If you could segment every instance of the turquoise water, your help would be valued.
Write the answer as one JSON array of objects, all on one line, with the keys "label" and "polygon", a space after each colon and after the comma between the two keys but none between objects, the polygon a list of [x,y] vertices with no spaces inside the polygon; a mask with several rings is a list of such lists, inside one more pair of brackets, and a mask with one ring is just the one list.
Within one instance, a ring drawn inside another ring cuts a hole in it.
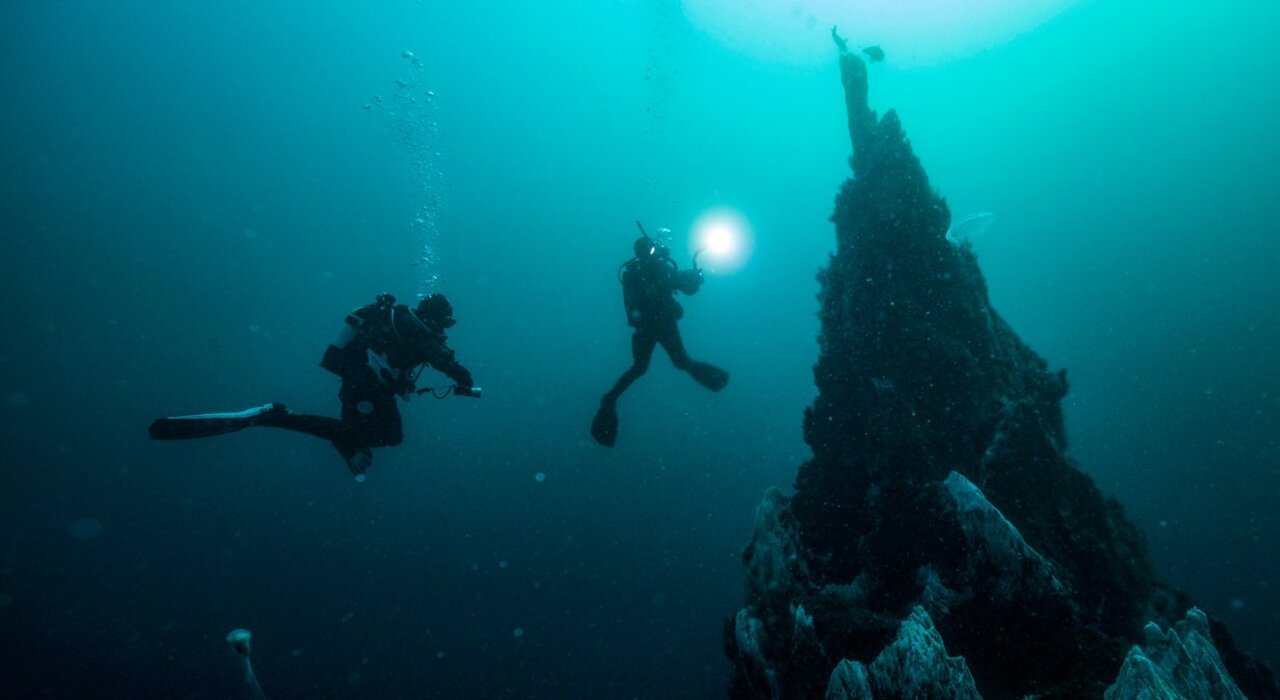
[{"label": "turquoise water", "polygon": [[[0,6],[0,270],[8,313],[1,347],[0,624],[25,661],[1,682],[15,696],[224,697],[240,680],[224,639],[236,627],[252,629],[257,676],[271,697],[706,697],[722,693],[730,669],[720,650],[721,623],[740,603],[742,549],[763,490],[790,483],[805,456],[799,417],[813,393],[816,273],[831,247],[830,204],[848,169],[849,144],[835,59],[793,61],[724,41],[690,5],[644,2],[507,4],[50,2]],[[1069,373],[1068,426],[1076,460],[1145,530],[1159,571],[1231,625],[1242,647],[1279,664],[1280,526],[1272,503],[1280,489],[1280,389],[1275,170],[1279,157],[1280,9],[1256,2],[1150,4],[1116,0],[1078,4],[1011,40],[930,61],[855,26],[841,26],[857,43],[882,43],[889,59],[872,70],[872,105],[897,109],[928,171],[956,215],[993,211],[995,223],[974,241],[997,308],[1035,349]],[[368,482],[355,484],[328,445],[265,430],[188,444],[150,443],[143,428],[157,415],[243,408],[268,401],[334,415],[336,383],[315,365],[346,312],[387,290],[405,299],[431,288],[449,294],[459,320],[450,341],[486,391],[484,399],[406,404],[403,446],[378,452]],[[605,451],[586,434],[597,400],[629,360],[615,269],[629,256],[635,221],[671,228],[677,258],[688,261],[690,225],[709,208],[736,209],[751,226],[751,258],[686,301],[683,334],[692,353],[734,373],[729,389],[712,396],[670,368],[663,356],[622,401],[619,445]],[[824,14],[797,2],[777,41],[831,47]]]}]

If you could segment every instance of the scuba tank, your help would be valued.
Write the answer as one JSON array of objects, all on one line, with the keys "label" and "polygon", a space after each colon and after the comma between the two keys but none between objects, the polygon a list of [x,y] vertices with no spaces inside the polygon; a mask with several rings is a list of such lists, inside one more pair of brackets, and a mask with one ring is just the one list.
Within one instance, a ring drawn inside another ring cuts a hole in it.
[{"label": "scuba tank", "polygon": [[[378,295],[374,303],[358,309],[345,317],[342,327],[332,343],[327,347],[319,365],[331,373],[342,376],[354,367],[367,362],[365,354],[359,346],[368,344],[369,337],[378,318],[385,314],[392,313],[394,309],[395,297],[387,292]],[[364,343],[356,342],[363,339]]]}]

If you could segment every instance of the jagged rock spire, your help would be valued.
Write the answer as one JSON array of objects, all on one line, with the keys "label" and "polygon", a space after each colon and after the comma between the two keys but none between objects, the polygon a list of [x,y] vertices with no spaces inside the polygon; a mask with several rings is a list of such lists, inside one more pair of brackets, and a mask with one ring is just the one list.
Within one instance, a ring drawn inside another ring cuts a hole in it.
[{"label": "jagged rock spire", "polygon": [[[1158,582],[1148,564],[1142,539],[1114,500],[1106,499],[1068,457],[1061,400],[1067,391],[1066,372],[1054,370],[1018,337],[992,306],[972,248],[946,240],[951,212],[932,186],[894,111],[879,117],[869,108],[866,63],[844,50],[839,57],[853,150],[852,177],[841,186],[832,216],[838,246],[821,274],[819,359],[814,369],[819,394],[804,416],[804,434],[814,456],[799,469],[793,498],[772,490],[758,513],[755,537],[744,558],[749,574],[746,605],[726,625],[726,649],[737,670],[731,696],[758,698],[821,698],[842,662],[847,686],[892,644],[903,622],[923,611],[948,653],[962,656],[979,692],[989,698],[1101,698],[1148,620],[1168,627],[1190,607],[1185,597]],[[1216,637],[1226,667],[1250,697],[1280,697],[1266,671],[1235,651],[1225,631]]]}]

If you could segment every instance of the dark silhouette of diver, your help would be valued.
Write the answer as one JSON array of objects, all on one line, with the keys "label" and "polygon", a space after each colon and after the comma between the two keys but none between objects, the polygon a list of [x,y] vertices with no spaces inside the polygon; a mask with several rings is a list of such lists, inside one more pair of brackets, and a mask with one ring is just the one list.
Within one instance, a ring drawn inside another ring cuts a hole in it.
[{"label": "dark silhouette of diver", "polygon": [[701,385],[713,391],[719,391],[727,385],[729,373],[708,363],[692,360],[685,348],[677,325],[684,311],[674,297],[675,292],[692,295],[698,292],[705,278],[695,262],[691,269],[680,270],[662,241],[649,236],[641,226],[642,235],[633,245],[635,257],[622,266],[620,275],[628,324],[633,327],[632,346],[633,363],[602,398],[591,427],[592,436],[600,445],[613,446],[616,442],[618,423],[616,408],[617,400],[635,380],[646,373],[656,345],[662,345],[676,368],[687,372]]},{"label": "dark silhouette of diver", "polygon": [[[449,300],[439,293],[426,296],[412,311],[389,294],[381,294],[374,303],[355,310],[346,317],[340,336],[326,349],[320,366],[342,378],[338,394],[342,405],[341,419],[290,412],[283,404],[273,403],[237,413],[211,414],[162,418],[150,425],[150,436],[159,440],[199,438],[228,433],[252,426],[274,427],[309,434],[331,441],[354,475],[362,475],[372,463],[371,447],[394,446],[403,442],[402,420],[395,400],[431,391],[441,398],[451,392],[457,395],[479,397],[470,372],[456,360],[444,330],[455,325]],[[441,393],[430,389],[416,390],[416,380],[426,364],[442,372],[456,383]]]}]

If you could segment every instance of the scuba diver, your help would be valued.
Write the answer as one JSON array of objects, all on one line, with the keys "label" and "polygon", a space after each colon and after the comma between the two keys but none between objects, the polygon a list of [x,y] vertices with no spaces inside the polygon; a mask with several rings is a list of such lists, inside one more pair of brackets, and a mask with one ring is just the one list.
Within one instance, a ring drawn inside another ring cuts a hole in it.
[{"label": "scuba diver", "polygon": [[[472,374],[455,359],[454,351],[448,347],[445,330],[455,325],[452,306],[443,294],[432,294],[421,299],[413,311],[384,292],[372,303],[356,310],[346,317],[340,336],[325,350],[320,366],[342,378],[338,394],[342,404],[341,419],[296,413],[276,402],[237,413],[202,414],[157,419],[150,427],[150,436],[157,440],[193,439],[234,432],[252,426],[273,427],[305,433],[330,441],[359,480],[372,463],[371,447],[396,446],[403,440],[402,419],[395,401],[430,392],[437,398],[453,395],[480,398],[480,389],[473,386]],[[442,389],[416,389],[416,379],[427,364],[446,375],[456,383]]]},{"label": "scuba diver", "polygon": [[689,296],[697,293],[705,278],[698,266],[695,252],[692,269],[680,270],[663,241],[648,235],[637,220],[642,235],[633,243],[634,257],[622,265],[620,275],[628,324],[633,327],[632,346],[633,363],[602,398],[591,427],[592,436],[601,445],[611,447],[616,443],[618,424],[616,409],[617,400],[635,380],[646,373],[656,345],[661,344],[677,369],[686,371],[701,385],[713,391],[720,391],[728,384],[729,373],[710,364],[693,360],[685,349],[677,323],[683,317],[683,309],[673,296],[677,291]]}]

